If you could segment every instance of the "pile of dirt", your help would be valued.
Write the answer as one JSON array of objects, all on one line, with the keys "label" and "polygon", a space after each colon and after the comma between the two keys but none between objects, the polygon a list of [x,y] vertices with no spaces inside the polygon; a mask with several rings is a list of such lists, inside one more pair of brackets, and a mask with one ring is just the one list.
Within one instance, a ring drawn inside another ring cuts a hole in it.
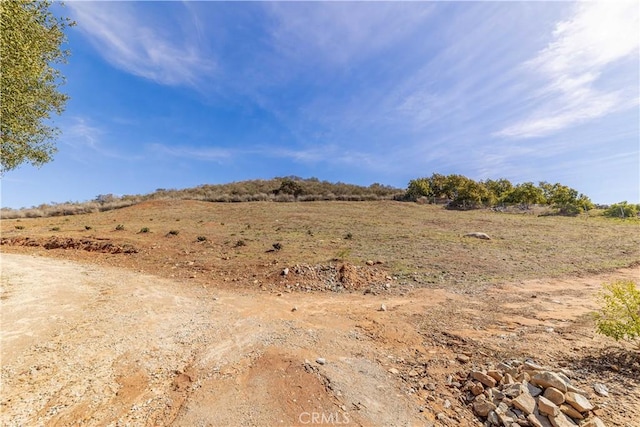
[{"label": "pile of dirt", "polygon": [[122,245],[118,245],[106,240],[102,240],[86,238],[79,239],[66,237],[67,238],[55,237],[51,237],[47,239],[38,239],[27,237],[15,237],[11,238],[4,238],[0,239],[0,245],[39,247],[47,249],[71,249],[114,254],[128,254],[137,253],[138,251],[134,246],[126,244]]},{"label": "pile of dirt", "polygon": [[390,276],[388,272],[381,268],[371,265],[360,266],[349,263],[341,263],[339,264],[319,264],[315,265],[299,264],[280,270],[273,274],[271,278],[276,286],[287,291],[300,291],[304,292],[313,291],[348,292],[359,291],[374,294],[390,290],[396,278]]}]

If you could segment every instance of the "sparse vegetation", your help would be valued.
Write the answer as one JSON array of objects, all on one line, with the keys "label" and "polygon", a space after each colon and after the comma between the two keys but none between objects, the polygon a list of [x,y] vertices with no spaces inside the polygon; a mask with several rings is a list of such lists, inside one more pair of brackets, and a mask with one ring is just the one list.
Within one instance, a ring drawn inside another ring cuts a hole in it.
[{"label": "sparse vegetation", "polygon": [[118,224],[115,228],[116,231],[121,231],[125,230],[125,226],[122,224]]},{"label": "sparse vegetation", "polygon": [[60,231],[60,227],[53,227],[52,226],[51,231]]},{"label": "sparse vegetation", "polygon": [[633,343],[638,351],[640,351],[640,290],[635,282],[629,280],[625,281],[621,280],[603,285],[603,290],[601,294],[602,306],[600,310],[596,315],[597,332],[617,340],[626,340]]},{"label": "sparse vegetation", "polygon": [[21,225],[17,225],[16,224],[15,229],[20,230],[26,229],[25,228],[25,226]]},{"label": "sparse vegetation", "polygon": [[343,262],[349,257],[351,253],[351,249],[349,248],[343,248],[337,252],[335,257],[334,258],[335,261],[338,261]]},{"label": "sparse vegetation", "polygon": [[242,240],[238,240],[235,244],[234,247],[238,248],[239,247],[243,247],[247,245],[246,241],[241,239]]},{"label": "sparse vegetation", "polygon": [[612,218],[637,218],[640,211],[640,204],[631,204],[626,201],[621,202],[617,203],[610,206],[603,212],[604,216]]},{"label": "sparse vegetation", "polygon": [[350,232],[348,232],[344,237],[344,239],[348,240],[352,240],[353,238],[353,234]]},{"label": "sparse vegetation", "polygon": [[177,236],[179,234],[179,230],[171,230],[166,234],[169,236]]},{"label": "sparse vegetation", "polygon": [[86,225],[84,226],[85,230],[91,230],[92,228],[92,226]]},{"label": "sparse vegetation", "polygon": [[207,237],[205,236],[197,236],[196,240],[199,242],[203,242],[207,241]]},{"label": "sparse vegetation", "polygon": [[140,229],[139,233],[149,233],[150,231],[151,230],[147,227],[144,227]]},{"label": "sparse vegetation", "polygon": [[[194,243],[198,235],[206,236],[211,245],[194,245],[189,256],[201,260],[214,270],[221,269],[233,278],[240,271],[260,272],[269,264],[286,256],[287,265],[327,263],[344,247],[350,247],[353,259],[364,260],[384,259],[389,272],[418,286],[470,286],[472,290],[483,284],[540,277],[563,277],[576,274],[593,274],[627,266],[640,261],[640,240],[636,221],[613,221],[598,214],[587,220],[563,216],[506,215],[483,209],[464,212],[443,210],[441,205],[405,203],[395,201],[280,204],[227,204],[200,202],[178,203],[167,199],[147,207],[139,206],[84,216],[71,216],[60,220],[64,225],[60,237],[83,238],[84,224],[91,224],[96,230],[110,230],[122,223],[136,233],[116,232],[104,235],[117,244],[131,244],[142,249],[135,261],[162,275],[164,270],[156,268],[170,258],[181,259],[185,250],[180,239],[163,239],[168,230],[175,229],[175,218],[181,218],[183,224],[200,224],[188,239]],[[25,226],[29,237],[50,237],[51,220],[43,218],[1,221],[3,237],[24,236],[27,232],[14,229],[16,225]],[[248,245],[237,250],[243,257],[228,259],[220,266],[211,258],[221,250],[219,259],[225,259],[224,248],[231,249],[240,238]],[[464,234],[474,231],[487,233],[493,239],[490,245],[461,238]],[[151,249],[161,237],[163,250]],[[352,233],[353,240],[343,240],[347,232]],[[154,237],[152,233],[157,229],[166,231]],[[310,228],[316,237],[311,238],[307,233]],[[151,215],[155,226],[149,229]],[[180,237],[187,231],[180,228]]]},{"label": "sparse vegetation", "polygon": [[275,251],[280,251],[283,247],[283,245],[281,243],[277,242],[278,243],[274,243],[272,246]]}]

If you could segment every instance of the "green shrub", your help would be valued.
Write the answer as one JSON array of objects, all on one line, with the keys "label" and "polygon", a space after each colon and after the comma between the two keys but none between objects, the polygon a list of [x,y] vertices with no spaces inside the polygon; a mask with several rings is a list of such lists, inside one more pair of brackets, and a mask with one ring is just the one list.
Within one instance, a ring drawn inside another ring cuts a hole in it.
[{"label": "green shrub", "polygon": [[140,229],[140,233],[147,233],[151,230],[148,227],[144,227]]},{"label": "green shrub", "polygon": [[166,234],[169,236],[177,236],[179,233],[179,231],[177,230],[171,230]]},{"label": "green shrub", "polygon": [[625,201],[620,202],[612,205],[603,212],[606,217],[619,218],[623,218],[636,217],[640,209],[640,205],[630,204]]},{"label": "green shrub", "polygon": [[620,280],[615,282],[603,284],[603,290],[600,296],[602,301],[602,306],[599,312],[595,314],[596,319],[597,331],[599,333],[613,338],[617,341],[621,339],[634,342],[637,349],[640,351],[640,290],[635,282],[630,280]]},{"label": "green shrub", "polygon": [[26,229],[25,228],[25,226],[21,225],[17,225],[16,224],[15,229],[20,230]]},{"label": "green shrub", "polygon": [[120,231],[124,230],[125,228],[123,224],[118,224],[115,228],[115,230]]}]

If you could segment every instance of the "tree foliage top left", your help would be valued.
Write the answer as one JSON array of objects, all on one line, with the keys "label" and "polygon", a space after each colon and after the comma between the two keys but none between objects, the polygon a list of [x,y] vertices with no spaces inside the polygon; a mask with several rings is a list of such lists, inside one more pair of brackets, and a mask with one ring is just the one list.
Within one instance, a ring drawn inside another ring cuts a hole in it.
[{"label": "tree foliage top left", "polygon": [[51,1],[36,1],[2,0],[0,4],[0,88],[2,97],[0,123],[0,171],[4,172],[14,169],[25,162],[38,166],[50,161],[56,150],[54,142],[59,131],[51,122],[52,114],[61,114],[69,97],[58,89],[64,82],[64,78],[55,65],[65,63],[70,52],[61,47],[66,40],[65,29],[74,23],[67,18],[56,16],[51,10]]}]

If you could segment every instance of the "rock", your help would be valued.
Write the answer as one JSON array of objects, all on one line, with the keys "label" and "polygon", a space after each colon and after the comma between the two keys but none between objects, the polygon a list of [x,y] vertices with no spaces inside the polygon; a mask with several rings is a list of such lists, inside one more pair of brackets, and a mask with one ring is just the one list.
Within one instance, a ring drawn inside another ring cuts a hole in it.
[{"label": "rock", "polygon": [[578,424],[576,424],[566,416],[562,413],[552,416],[548,416],[548,418],[551,423],[553,427],[574,427]]},{"label": "rock", "polygon": [[545,388],[549,387],[553,387],[563,392],[567,392],[567,383],[563,380],[556,374],[548,371],[544,371],[537,374],[531,379],[531,383],[538,386]]},{"label": "rock", "polygon": [[463,236],[466,237],[471,237],[486,240],[491,240],[491,238],[486,233],[478,232],[471,232],[473,233],[468,233]]},{"label": "rock", "polygon": [[568,385],[571,384],[571,380],[570,379],[564,372],[560,371],[555,373]]},{"label": "rock", "polygon": [[481,383],[477,382],[478,383],[474,383],[470,390],[474,396],[476,396],[480,395],[484,392],[484,388]]},{"label": "rock", "polygon": [[524,388],[523,384],[519,383],[515,383],[503,388],[502,392],[508,397],[510,398],[514,398],[518,396],[524,392]]},{"label": "rock", "polygon": [[494,389],[490,389],[492,393],[492,398],[498,400],[498,401],[502,401],[505,397],[505,395],[503,392],[496,388],[492,388]]},{"label": "rock", "polygon": [[451,402],[447,399],[445,399],[443,405],[444,408],[447,409],[451,407]]},{"label": "rock", "polygon": [[502,380],[503,376],[503,374],[496,370],[489,370],[487,373],[487,375],[495,379],[497,381],[495,382],[500,382]]},{"label": "rock", "polygon": [[507,372],[513,369],[513,367],[507,363],[501,362],[496,366],[496,369],[501,371],[503,372]]},{"label": "rock", "polygon": [[411,377],[415,377],[419,375],[419,374],[415,369],[414,371],[413,369],[409,371],[408,375]]},{"label": "rock", "polygon": [[284,276],[287,276],[289,274],[289,270],[288,268],[284,268],[282,272],[283,277]]},{"label": "rock", "polygon": [[485,400],[476,400],[473,404],[473,408],[476,414],[482,417],[487,417],[489,413],[489,412],[494,411],[497,407],[492,402]]},{"label": "rock", "polygon": [[502,383],[506,385],[515,383],[514,382],[514,380],[511,374],[507,373],[503,376]]},{"label": "rock", "polygon": [[479,371],[472,371],[471,376],[475,379],[479,381],[484,385],[488,387],[495,387],[496,383],[495,379]]},{"label": "rock", "polygon": [[530,375],[527,371],[523,371],[518,374],[515,379],[520,382],[527,381],[528,383],[531,379],[531,377]]},{"label": "rock", "polygon": [[497,426],[501,425],[500,419],[496,411],[494,410],[495,411],[490,411],[487,417],[487,420],[490,424],[491,425]]},{"label": "rock", "polygon": [[603,384],[599,383],[595,383],[594,385],[593,383],[593,389],[597,395],[604,397],[608,397],[609,395],[607,387]]},{"label": "rock", "polygon": [[583,395],[587,395],[586,391],[583,390],[576,387],[569,383],[567,383],[567,391],[572,392]]},{"label": "rock", "polygon": [[463,354],[457,354],[456,357],[457,360],[462,363],[467,363],[470,361],[470,357]]},{"label": "rock", "polygon": [[395,375],[399,374],[399,370],[395,368],[391,368],[387,371],[390,373],[394,375]]},{"label": "rock", "polygon": [[537,399],[538,409],[540,413],[549,416],[554,416],[560,413],[558,406],[543,396],[539,396]]},{"label": "rock", "polygon": [[366,265],[371,266],[375,265],[374,264],[374,261],[370,260],[367,260],[366,263]]},{"label": "rock", "polygon": [[514,406],[522,411],[527,415],[532,414],[536,406],[536,402],[534,398],[527,392],[523,392],[516,398],[510,403]]},{"label": "rock", "polygon": [[525,370],[526,369],[537,371],[543,371],[546,369],[532,361],[525,361],[524,366]]},{"label": "rock", "polygon": [[526,383],[526,386],[528,391],[531,396],[536,397],[542,394],[543,390],[529,383]]},{"label": "rock", "polygon": [[589,400],[580,394],[573,392],[567,392],[565,395],[565,401],[569,404],[574,408],[580,412],[587,412],[595,408],[589,401]]},{"label": "rock", "polygon": [[561,404],[559,407],[560,411],[566,415],[574,419],[580,419],[578,420],[584,419],[584,417],[581,413],[571,406],[565,404]]},{"label": "rock", "polygon": [[295,306],[290,310],[293,312],[297,311],[299,309]]},{"label": "rock", "polygon": [[324,358],[318,358],[316,359],[316,363],[317,363],[321,365],[325,365],[326,363],[326,359]]},{"label": "rock", "polygon": [[385,304],[381,304],[381,305],[378,310],[379,311],[387,311],[387,308]]},{"label": "rock", "polygon": [[516,422],[517,417],[512,411],[508,411],[505,413],[501,413],[497,412],[498,417],[503,426],[510,426],[515,422]]},{"label": "rock", "polygon": [[593,417],[581,425],[581,427],[606,427],[604,423],[601,419],[597,417]]},{"label": "rock", "polygon": [[532,427],[552,427],[551,423],[550,422],[547,417],[535,412],[534,413],[527,416],[527,420]]},{"label": "rock", "polygon": [[565,399],[564,394],[559,390],[553,387],[548,387],[544,392],[544,397],[550,401],[557,405],[564,403]]}]

